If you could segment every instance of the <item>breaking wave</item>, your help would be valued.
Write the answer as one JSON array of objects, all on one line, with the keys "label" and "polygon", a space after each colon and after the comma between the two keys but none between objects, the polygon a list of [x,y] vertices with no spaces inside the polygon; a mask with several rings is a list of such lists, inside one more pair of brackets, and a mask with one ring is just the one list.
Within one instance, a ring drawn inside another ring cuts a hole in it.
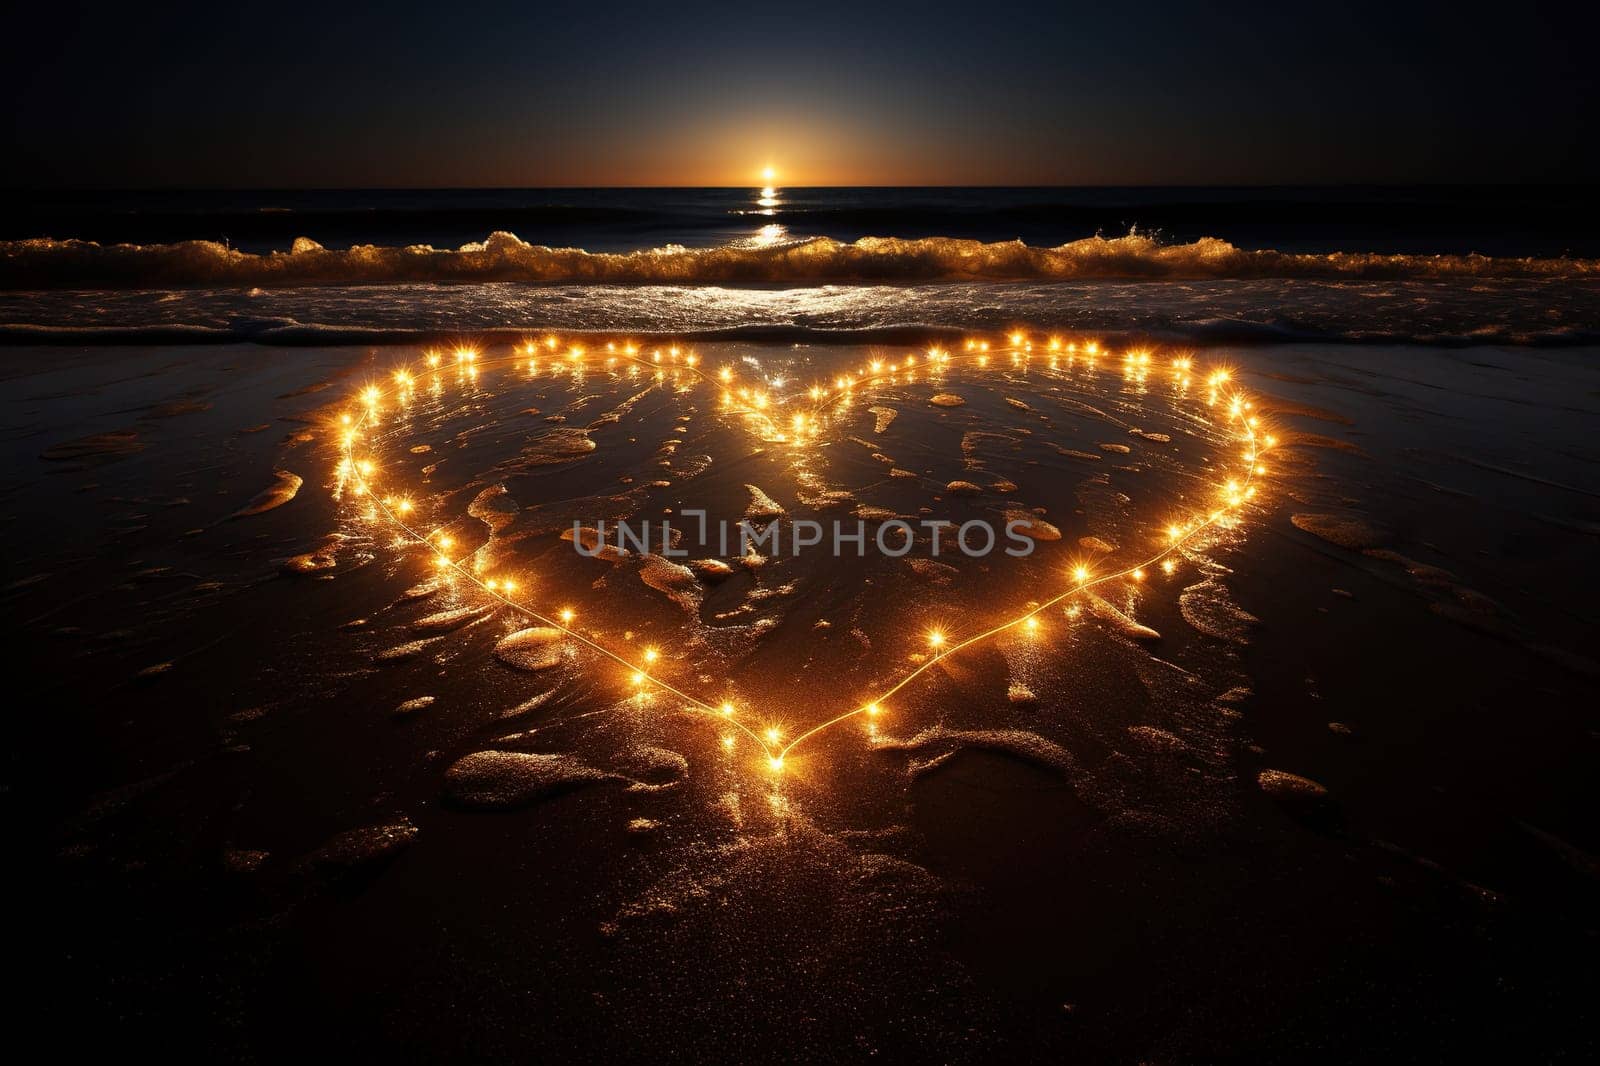
[{"label": "breaking wave", "polygon": [[1268,279],[1375,280],[1509,278],[1589,279],[1600,276],[1600,260],[1336,252],[1320,254],[1241,249],[1216,237],[1171,245],[1139,232],[1116,238],[1092,237],[1053,247],[937,237],[914,239],[867,237],[848,244],[823,237],[774,247],[659,248],[613,254],[529,244],[511,233],[495,232],[484,241],[449,250],[420,244],[400,247],[361,245],[336,251],[301,236],[287,252],[250,253],[211,240],[142,245],[41,238],[0,242],[0,289],[143,288],[166,286],[248,286],[381,285],[432,282],[496,282],[623,284],[728,284],[858,282]]}]

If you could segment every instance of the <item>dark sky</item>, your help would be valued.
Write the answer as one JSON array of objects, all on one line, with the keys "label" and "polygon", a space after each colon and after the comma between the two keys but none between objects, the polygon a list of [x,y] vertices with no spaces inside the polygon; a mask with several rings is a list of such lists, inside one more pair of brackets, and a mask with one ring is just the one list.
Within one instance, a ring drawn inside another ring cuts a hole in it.
[{"label": "dark sky", "polygon": [[7,20],[0,78],[8,100],[4,183],[13,186],[327,186],[750,185],[770,163],[784,184],[1126,184],[1579,181],[1598,179],[1594,16],[1540,0],[1481,10],[1454,4],[1270,4],[917,2],[695,4],[439,2],[352,9],[330,2],[238,5],[41,3]]}]

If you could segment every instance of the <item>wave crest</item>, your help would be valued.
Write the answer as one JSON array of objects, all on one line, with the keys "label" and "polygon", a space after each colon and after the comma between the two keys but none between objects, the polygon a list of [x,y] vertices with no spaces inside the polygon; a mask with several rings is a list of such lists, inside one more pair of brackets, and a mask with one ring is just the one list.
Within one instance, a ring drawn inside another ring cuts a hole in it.
[{"label": "wave crest", "polygon": [[1241,249],[1224,240],[1206,237],[1187,244],[1165,244],[1139,232],[1116,238],[1092,237],[1045,249],[1014,241],[988,243],[956,238],[863,238],[849,244],[824,237],[769,248],[727,247],[692,249],[677,245],[623,253],[599,253],[529,244],[509,232],[494,232],[485,241],[450,250],[420,244],[400,247],[365,245],[334,251],[306,237],[297,238],[288,252],[249,253],[210,240],[144,245],[43,238],[0,242],[0,289],[187,286],[284,286],[503,281],[622,284],[784,283],[1003,280],[1300,278],[1367,280],[1423,278],[1589,278],[1600,275],[1600,260],[1357,253],[1313,254]]}]

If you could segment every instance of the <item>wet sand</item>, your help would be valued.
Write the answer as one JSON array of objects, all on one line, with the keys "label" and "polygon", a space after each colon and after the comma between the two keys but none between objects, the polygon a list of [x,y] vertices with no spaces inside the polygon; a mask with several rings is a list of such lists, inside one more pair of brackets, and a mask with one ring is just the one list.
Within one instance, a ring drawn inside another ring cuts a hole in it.
[{"label": "wet sand", "polygon": [[[0,351],[6,385],[6,638],[20,667],[4,799],[43,942],[28,955],[45,1010],[96,1023],[67,1040],[266,1058],[292,1054],[592,1058],[1208,1060],[1395,1054],[1428,1060],[1492,1048],[1546,1059],[1591,1050],[1595,775],[1597,455],[1586,439],[1600,402],[1593,350],[1283,346],[1198,352],[1232,367],[1280,439],[1241,522],[1184,552],[1173,574],[1121,585],[943,664],[900,693],[882,717],[830,729],[769,774],[755,748],[576,648],[501,642],[534,623],[450,583],[338,487],[337,414],[416,350],[231,346]],[[713,388],[641,374],[521,374],[496,364],[389,410],[372,444],[385,482],[458,547],[613,647],[661,647],[673,678],[791,735],[908,669],[934,626],[958,634],[1008,606],[1045,598],[1070,560],[1120,559],[1210,490],[1234,443],[1200,407],[1128,381],[1112,359],[1103,370],[960,369],[862,394],[802,450],[720,410]],[[703,508],[737,519],[756,497],[796,517],[1034,516],[1062,533],[1027,560],[783,559],[680,574],[677,560],[581,559],[559,533],[573,522]],[[893,350],[701,344],[704,363],[802,383]]]}]

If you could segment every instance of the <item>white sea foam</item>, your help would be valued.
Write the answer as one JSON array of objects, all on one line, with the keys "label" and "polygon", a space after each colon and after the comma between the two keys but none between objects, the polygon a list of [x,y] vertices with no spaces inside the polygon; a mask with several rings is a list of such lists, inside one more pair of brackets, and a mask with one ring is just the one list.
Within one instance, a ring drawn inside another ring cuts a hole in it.
[{"label": "white sea foam", "polygon": [[0,242],[0,288],[133,287],[194,285],[271,286],[507,281],[555,283],[707,284],[720,283],[864,281],[1278,278],[1367,279],[1547,277],[1580,278],[1600,275],[1600,260],[1497,258],[1475,255],[1411,255],[1343,252],[1316,254],[1242,249],[1216,237],[1169,245],[1140,232],[1113,238],[1095,236],[1052,247],[940,237],[914,239],[867,237],[847,244],[827,237],[769,247],[725,246],[692,249],[674,245],[617,254],[533,245],[508,232],[495,232],[482,241],[447,250],[425,245],[327,248],[306,237],[297,238],[287,252],[249,253],[210,240],[144,245],[43,238]]}]

